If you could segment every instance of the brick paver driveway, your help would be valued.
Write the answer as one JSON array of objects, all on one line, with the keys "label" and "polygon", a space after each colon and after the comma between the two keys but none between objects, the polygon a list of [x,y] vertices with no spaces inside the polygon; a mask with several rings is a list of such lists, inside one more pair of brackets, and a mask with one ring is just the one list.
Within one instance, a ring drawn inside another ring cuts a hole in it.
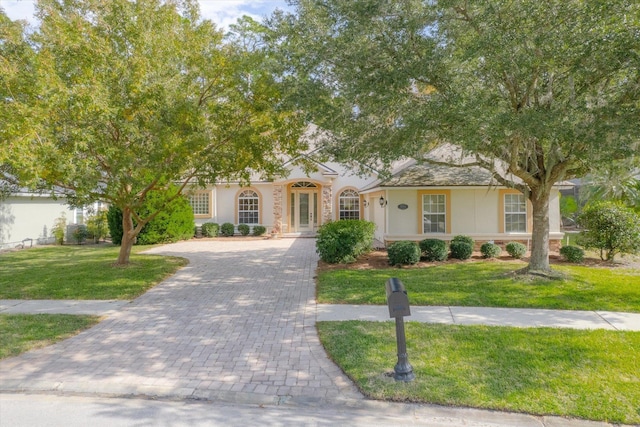
[{"label": "brick paver driveway", "polygon": [[208,241],[188,241],[156,248],[150,252],[187,257],[191,261],[189,265],[95,327],[59,344],[0,362],[0,390],[18,390],[170,396],[259,402],[288,399],[326,400],[361,397],[352,384],[327,357],[317,338],[315,327],[314,273],[317,262],[314,239],[284,239],[280,240]]}]

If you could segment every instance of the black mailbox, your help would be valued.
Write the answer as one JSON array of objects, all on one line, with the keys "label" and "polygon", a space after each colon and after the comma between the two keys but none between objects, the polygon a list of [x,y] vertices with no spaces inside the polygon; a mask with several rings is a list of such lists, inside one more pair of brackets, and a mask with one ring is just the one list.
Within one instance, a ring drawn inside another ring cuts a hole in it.
[{"label": "black mailbox", "polygon": [[389,312],[391,318],[397,318],[411,315],[407,292],[402,282],[396,278],[391,278],[386,281],[386,293]]}]

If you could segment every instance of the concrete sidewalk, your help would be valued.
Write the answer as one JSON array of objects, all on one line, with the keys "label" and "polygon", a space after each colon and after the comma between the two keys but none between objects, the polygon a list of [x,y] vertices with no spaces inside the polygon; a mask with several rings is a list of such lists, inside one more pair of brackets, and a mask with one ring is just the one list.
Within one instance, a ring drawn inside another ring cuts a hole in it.
[{"label": "concrete sidewalk", "polygon": [[[452,324],[524,327],[551,327],[581,329],[600,329],[634,331],[640,331],[640,313],[631,313],[596,311],[580,311],[537,309],[491,308],[477,307],[449,307],[427,306],[411,306],[411,316],[405,318],[405,321]],[[389,320],[388,306],[341,305],[318,304],[316,321],[333,321],[356,320],[380,321]]]},{"label": "concrete sidewalk", "polygon": [[[467,307],[411,306],[412,315],[405,320],[429,323],[525,327],[553,327],[577,329],[596,329],[640,331],[640,313],[630,313],[599,311],[581,311],[559,310]],[[109,300],[0,300],[0,314],[83,314],[103,316],[110,316],[127,305],[130,301]],[[390,321],[387,306],[316,304],[316,321],[366,320],[371,321]]]}]

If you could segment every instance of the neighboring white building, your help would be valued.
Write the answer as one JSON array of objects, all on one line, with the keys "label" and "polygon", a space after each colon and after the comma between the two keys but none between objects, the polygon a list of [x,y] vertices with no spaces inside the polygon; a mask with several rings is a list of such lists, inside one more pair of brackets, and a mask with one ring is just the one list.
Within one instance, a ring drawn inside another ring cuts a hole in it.
[{"label": "neighboring white building", "polygon": [[27,246],[54,242],[51,231],[57,219],[64,215],[67,225],[82,224],[88,215],[88,209],[78,208],[70,208],[63,197],[55,199],[49,194],[34,193],[23,190],[0,201],[0,249],[9,248],[22,245]]}]

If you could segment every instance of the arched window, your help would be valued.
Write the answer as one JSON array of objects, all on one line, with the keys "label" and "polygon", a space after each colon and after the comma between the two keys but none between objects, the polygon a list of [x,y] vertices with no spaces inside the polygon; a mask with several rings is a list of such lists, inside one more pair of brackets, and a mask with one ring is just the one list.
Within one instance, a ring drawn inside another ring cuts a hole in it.
[{"label": "arched window", "polygon": [[254,190],[243,190],[238,197],[238,224],[259,224],[259,196]]},{"label": "arched window", "polygon": [[356,191],[351,189],[347,189],[340,193],[339,198],[339,220],[348,219],[359,219],[360,215],[360,200],[359,195]]}]

